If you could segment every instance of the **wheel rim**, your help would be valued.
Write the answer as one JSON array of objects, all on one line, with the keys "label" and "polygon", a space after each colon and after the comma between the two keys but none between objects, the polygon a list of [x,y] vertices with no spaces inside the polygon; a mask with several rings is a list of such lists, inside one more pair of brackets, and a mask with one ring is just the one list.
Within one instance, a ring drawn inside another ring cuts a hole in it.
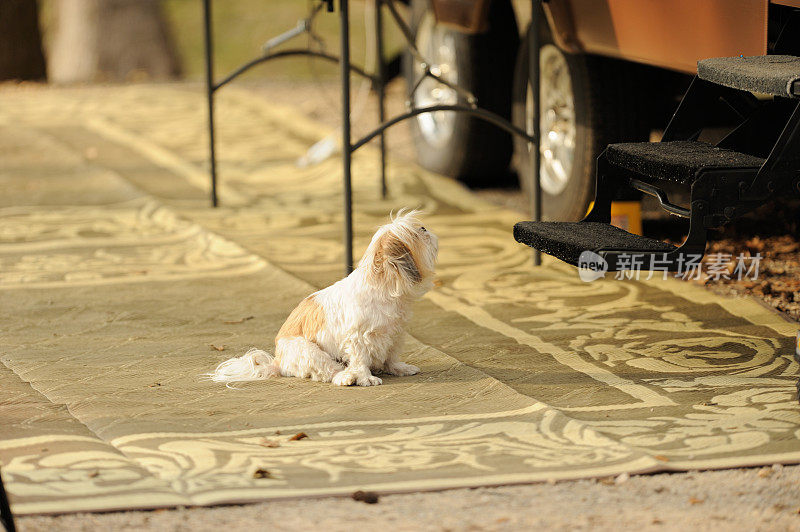
[{"label": "wheel rim", "polygon": [[[557,47],[551,44],[546,44],[540,50],[540,147],[541,189],[549,195],[557,195],[565,190],[570,180],[574,161],[576,127],[574,101],[568,64],[564,55]],[[526,125],[529,132],[532,128],[533,118],[532,91],[528,85],[526,103]]]},{"label": "wheel rim", "polygon": [[[423,57],[431,62],[429,66],[432,72],[443,77],[450,83],[457,84],[458,80],[455,57],[455,42],[452,34],[436,24],[433,16],[428,12],[424,17],[417,31],[416,44]],[[455,129],[455,113],[444,111],[420,114],[416,118],[419,130],[426,142],[435,147],[441,147],[447,144],[452,137]],[[416,108],[437,105],[454,105],[459,101],[456,91],[427,76],[420,84],[413,96],[413,103]],[[421,63],[415,60],[414,65],[415,80],[424,74],[424,69]]]}]

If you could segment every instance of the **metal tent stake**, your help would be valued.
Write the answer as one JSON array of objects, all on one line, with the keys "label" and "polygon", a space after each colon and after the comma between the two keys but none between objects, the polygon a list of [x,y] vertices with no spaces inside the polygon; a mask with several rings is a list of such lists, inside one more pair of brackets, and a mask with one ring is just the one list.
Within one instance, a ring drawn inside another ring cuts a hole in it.
[{"label": "metal tent stake", "polygon": [[213,62],[213,53],[211,0],[203,0],[204,10],[204,29],[205,51],[206,83],[207,97],[209,141],[210,167],[211,185],[211,201],[213,207],[218,207],[216,162],[215,144],[214,103],[214,93],[216,89],[214,85]]},{"label": "metal tent stake", "polygon": [[7,495],[3,485],[2,476],[0,476],[0,524],[4,527],[7,532],[15,532],[16,529],[13,517]]},{"label": "metal tent stake", "polygon": [[[375,0],[375,33],[376,59],[374,85],[378,98],[378,111],[379,123],[385,122],[385,94],[386,70],[384,52],[383,17],[382,10],[383,4],[383,0]],[[386,154],[385,135],[382,130],[379,141],[380,157],[381,195],[384,200],[387,196],[386,163]]]},{"label": "metal tent stake", "polygon": [[350,113],[350,57],[348,0],[340,0],[340,28],[341,46],[340,55],[342,94],[342,159],[343,165],[344,231],[345,275],[353,271],[353,250],[352,205],[351,159],[352,155]]},{"label": "metal tent stake", "polygon": [[[541,4],[540,0],[531,0],[532,14],[531,24],[528,38],[529,80],[532,96],[531,100],[533,118],[530,123],[531,129],[527,132],[532,139],[528,143],[531,186],[529,188],[531,196],[530,202],[533,219],[538,222],[542,219],[542,201],[540,171],[540,67],[539,54],[540,32],[540,12]],[[541,250],[535,249],[533,259],[535,267],[542,264]]]}]

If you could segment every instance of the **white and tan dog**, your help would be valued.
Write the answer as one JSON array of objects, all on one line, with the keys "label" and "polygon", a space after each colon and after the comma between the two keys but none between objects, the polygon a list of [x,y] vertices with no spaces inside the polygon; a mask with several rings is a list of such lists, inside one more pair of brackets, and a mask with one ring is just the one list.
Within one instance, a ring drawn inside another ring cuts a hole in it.
[{"label": "white and tan dog", "polygon": [[437,237],[420,225],[415,212],[400,212],[391,222],[378,229],[358,266],[349,276],[305,298],[291,313],[275,337],[275,358],[260,349],[250,349],[245,355],[221,363],[210,377],[217,382],[239,382],[265,379],[274,376],[293,376],[345,386],[350,385],[369,386],[383,383],[372,373],[379,372],[400,376],[417,374],[420,369],[398,359],[403,343],[403,328],[410,316],[410,305],[432,288],[438,244]]}]

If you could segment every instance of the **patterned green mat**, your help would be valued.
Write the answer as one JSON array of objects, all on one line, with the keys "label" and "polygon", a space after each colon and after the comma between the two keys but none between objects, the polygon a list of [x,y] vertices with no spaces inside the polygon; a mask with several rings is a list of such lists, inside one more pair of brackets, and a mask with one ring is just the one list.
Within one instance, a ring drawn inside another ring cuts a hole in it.
[{"label": "patterned green mat", "polygon": [[[227,388],[199,378],[219,362],[252,346],[269,348],[282,320],[304,295],[337,279],[342,272],[339,162],[334,159],[311,168],[296,168],[293,161],[327,132],[292,111],[267,105],[245,90],[225,89],[220,102],[221,209],[207,207],[203,100],[200,92],[177,85],[66,90],[4,89],[0,109],[0,362],[0,462],[14,510],[20,514],[222,503],[375,490],[385,492],[539,481],[653,471],[730,467],[800,461],[800,409],[792,398],[798,367],[791,357],[796,326],[749,300],[725,299],[675,280],[581,282],[574,270],[553,262],[534,270],[528,249],[514,243],[510,229],[519,216],[482,202],[455,184],[396,161],[389,166],[390,199],[379,200],[375,152],[363,152],[355,157],[356,250],[360,250],[391,209],[407,206],[427,209],[426,224],[440,236],[439,286],[419,303],[408,333],[406,360],[423,368],[418,376],[386,379],[381,387],[345,389],[296,379],[279,379]],[[290,441],[301,430],[309,438]]]}]

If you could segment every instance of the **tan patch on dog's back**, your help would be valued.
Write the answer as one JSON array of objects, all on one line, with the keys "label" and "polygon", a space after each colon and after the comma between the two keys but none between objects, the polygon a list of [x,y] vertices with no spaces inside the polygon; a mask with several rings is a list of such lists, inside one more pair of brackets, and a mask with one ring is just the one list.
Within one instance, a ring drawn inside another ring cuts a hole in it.
[{"label": "tan patch on dog's back", "polygon": [[325,326],[325,314],[323,308],[314,300],[313,295],[304,299],[290,314],[279,331],[276,337],[276,343],[280,338],[295,337],[303,337],[313,342],[319,332]]}]

